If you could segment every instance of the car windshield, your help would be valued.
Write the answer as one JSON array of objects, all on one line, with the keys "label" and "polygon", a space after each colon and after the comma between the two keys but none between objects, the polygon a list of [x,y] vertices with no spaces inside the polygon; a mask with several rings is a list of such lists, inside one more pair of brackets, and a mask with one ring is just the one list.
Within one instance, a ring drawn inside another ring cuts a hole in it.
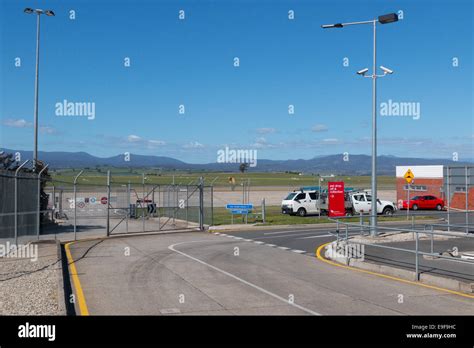
[{"label": "car windshield", "polygon": [[416,196],[411,199],[413,200],[419,200],[420,198],[420,196]]},{"label": "car windshield", "polygon": [[291,200],[295,197],[296,193],[291,193],[284,199],[287,200]]}]

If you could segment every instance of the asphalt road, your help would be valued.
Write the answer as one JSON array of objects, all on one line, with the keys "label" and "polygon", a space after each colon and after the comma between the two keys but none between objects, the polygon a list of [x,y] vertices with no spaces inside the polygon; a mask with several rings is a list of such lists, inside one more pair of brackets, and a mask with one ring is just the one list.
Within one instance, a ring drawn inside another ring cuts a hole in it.
[{"label": "asphalt road", "polygon": [[[307,228],[276,229],[272,230],[265,229],[248,231],[222,232],[225,234],[248,240],[261,242],[267,245],[288,249],[302,254],[315,255],[315,250],[319,245],[336,240],[336,229],[316,225],[315,227]],[[467,282],[474,282],[474,268],[472,264],[460,263],[439,259],[431,260],[419,256],[419,271],[447,277]],[[366,246],[364,254],[367,262],[377,263],[411,270],[415,270],[415,257],[413,253],[376,247]],[[461,252],[474,252],[474,237],[469,238],[459,238],[443,241],[435,240],[434,245],[434,253],[440,253],[456,247]],[[415,250],[415,241],[390,243],[390,246]],[[420,251],[430,252],[430,240],[420,240]],[[410,229],[413,225],[404,223],[393,225],[382,225],[391,228]],[[360,229],[352,227],[349,231],[349,236],[360,236]],[[340,234],[345,236],[345,231],[341,224]],[[422,226],[417,226],[417,229],[422,229]]]},{"label": "asphalt road", "polygon": [[[267,245],[267,241],[288,245],[301,249],[305,245],[313,245],[309,251],[314,252],[313,247],[327,240],[324,231],[293,231],[293,238],[288,237],[282,229],[263,232],[275,234],[260,236],[266,242],[245,240],[243,231],[238,237],[196,232],[114,238],[98,241],[84,241],[69,245],[89,314],[169,315],[176,314],[208,315],[213,314],[248,315],[282,314],[295,315],[395,315],[399,314],[420,315],[472,314],[474,310],[474,300],[450,293],[356,271],[332,265],[318,259],[311,255]],[[304,242],[298,237],[313,237],[311,243]],[[76,298],[79,290],[75,287]]]}]

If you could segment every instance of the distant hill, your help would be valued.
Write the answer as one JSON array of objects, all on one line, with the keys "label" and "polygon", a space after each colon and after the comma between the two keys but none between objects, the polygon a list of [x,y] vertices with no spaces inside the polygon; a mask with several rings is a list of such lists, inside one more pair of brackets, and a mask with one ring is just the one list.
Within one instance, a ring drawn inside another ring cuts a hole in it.
[{"label": "distant hill", "polygon": [[[40,151],[38,157],[52,168],[78,168],[102,166],[121,167],[148,167],[161,168],[165,170],[217,171],[224,172],[238,172],[239,164],[210,163],[204,164],[191,164],[170,157],[132,154],[130,162],[125,162],[123,155],[104,158],[96,157],[85,152],[48,152]],[[350,155],[348,161],[344,161],[341,153],[333,155],[320,156],[310,159],[273,160],[259,159],[256,168],[248,168],[252,172],[283,172],[287,171],[313,173],[356,175],[370,175],[371,157],[367,155]],[[392,156],[378,156],[378,173],[382,175],[394,175],[396,165],[459,165],[472,164],[472,161],[462,162],[456,162],[444,159],[407,158]],[[27,151],[7,149],[2,150],[8,153],[20,152],[22,160],[32,159],[32,151]]]}]

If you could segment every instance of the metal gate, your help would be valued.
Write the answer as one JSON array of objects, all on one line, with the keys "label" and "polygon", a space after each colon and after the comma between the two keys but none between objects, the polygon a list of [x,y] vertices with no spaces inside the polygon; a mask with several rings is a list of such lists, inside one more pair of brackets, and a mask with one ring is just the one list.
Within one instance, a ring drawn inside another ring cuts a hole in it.
[{"label": "metal gate", "polygon": [[89,185],[79,181],[76,184],[53,182],[45,190],[48,197],[48,208],[51,212],[51,223],[42,226],[43,233],[74,233],[74,239],[81,237],[102,236],[126,233],[183,230],[203,230],[205,225],[212,225],[213,201],[212,197],[213,191],[212,186],[206,186],[202,183],[195,185],[164,185],[111,183],[108,179],[109,185]]},{"label": "metal gate", "polygon": [[212,192],[212,188],[201,185],[133,185],[127,184],[122,187],[111,187],[110,194],[110,202],[108,206],[108,234],[161,231],[196,229],[203,229],[204,224],[208,223],[210,210],[205,207],[206,202],[212,201],[209,196]]}]

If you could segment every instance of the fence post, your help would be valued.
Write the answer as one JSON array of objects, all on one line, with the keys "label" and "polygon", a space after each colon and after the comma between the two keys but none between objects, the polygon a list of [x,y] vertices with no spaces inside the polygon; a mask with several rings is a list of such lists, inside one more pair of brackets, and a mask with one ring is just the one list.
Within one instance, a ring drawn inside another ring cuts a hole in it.
[{"label": "fence post", "polygon": [[157,210],[158,214],[158,230],[161,230],[161,215],[160,211],[161,205],[161,185],[158,185],[158,206]]},{"label": "fence post", "polygon": [[[82,169],[74,179],[73,185],[74,193],[74,199],[73,197],[74,203],[74,240],[77,240],[77,226],[76,222],[77,214],[77,194],[76,190],[77,180],[79,177],[83,172]],[[108,224],[108,221],[107,222]]]},{"label": "fence post", "polygon": [[106,206],[107,210],[107,214],[106,231],[106,236],[108,237],[110,234],[110,178],[110,170],[108,170],[107,173],[107,202]]},{"label": "fence post", "polygon": [[48,165],[45,165],[38,174],[37,183],[38,183],[37,187],[38,189],[37,194],[38,192],[37,199],[37,227],[36,225],[37,231],[37,238],[39,241],[40,229],[40,224],[41,204],[41,175],[46,168],[47,170]]},{"label": "fence post", "polygon": [[16,170],[15,172],[14,183],[14,195],[15,193],[14,202],[14,231],[15,245],[18,245],[18,173],[21,169],[25,165],[30,161],[28,160],[27,160],[21,164]]},{"label": "fence post", "polygon": [[363,235],[363,216],[362,212],[359,212],[360,220],[360,234]]},{"label": "fence post", "polygon": [[420,280],[419,279],[419,265],[418,254],[419,248],[418,237],[418,233],[419,232],[415,231],[416,235],[416,256],[415,265],[416,281]]},{"label": "fence post", "polygon": [[[186,187],[186,199],[185,203],[186,205],[186,209],[185,213],[186,215],[185,220],[186,218],[186,228],[188,228],[189,223],[188,218],[188,214],[189,198],[189,188],[187,184]],[[179,206],[179,201],[178,204]]]},{"label": "fence post", "polygon": [[348,226],[346,223],[345,228],[345,238],[347,244],[348,238]]},{"label": "fence post", "polygon": [[130,181],[128,181],[127,188],[127,205],[126,222],[126,233],[130,232],[129,231],[129,217],[131,213],[131,202],[130,185]]},{"label": "fence post", "polygon": [[265,213],[266,205],[265,198],[263,198],[262,203],[262,222],[265,223],[265,219],[266,211]]},{"label": "fence post", "polygon": [[199,227],[201,231],[204,230],[204,220],[203,201],[203,177],[200,177],[199,190]]},{"label": "fence post", "polygon": [[211,225],[215,225],[213,223],[213,211],[214,213],[213,204],[213,185],[211,185]]},{"label": "fence post", "polygon": [[53,184],[52,189],[52,205],[53,209],[52,210],[52,214],[51,219],[53,223],[55,220],[54,213],[55,215],[56,207],[56,200],[55,191],[55,187]]}]

